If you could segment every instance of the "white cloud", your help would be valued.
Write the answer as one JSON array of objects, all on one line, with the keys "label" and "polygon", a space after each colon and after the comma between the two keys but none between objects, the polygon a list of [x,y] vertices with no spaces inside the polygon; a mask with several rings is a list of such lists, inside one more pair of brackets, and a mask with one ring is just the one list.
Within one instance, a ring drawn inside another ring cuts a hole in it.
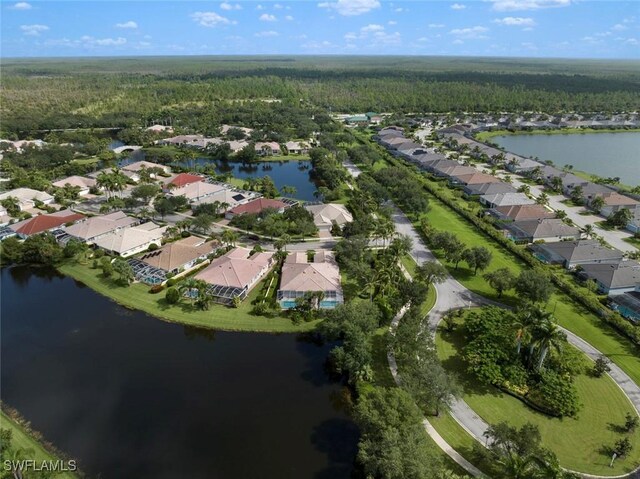
[{"label": "white cloud", "polygon": [[254,36],[259,37],[274,37],[279,35],[279,33],[275,31],[271,30],[272,31],[264,31],[255,33]]},{"label": "white cloud", "polygon": [[242,6],[239,4],[233,4],[226,2],[224,2],[220,4],[220,8],[223,10],[227,11],[236,10],[241,10]]},{"label": "white cloud", "polygon": [[488,28],[481,26],[475,26],[467,28],[459,29],[454,29],[449,32],[449,34],[456,36],[460,38],[469,39],[481,39],[488,38],[484,34],[488,32]]},{"label": "white cloud", "polygon": [[525,42],[521,43],[521,46],[529,50],[536,51],[534,50],[538,50],[537,46],[534,43],[530,42]]},{"label": "white cloud", "polygon": [[314,41],[306,42],[300,46],[304,49],[313,50],[317,50],[326,49],[331,47],[335,47],[331,42],[324,40],[326,41]]},{"label": "white cloud", "polygon": [[285,19],[288,21],[293,21],[294,19],[294,17],[290,15],[286,15],[288,16],[285,16]]},{"label": "white cloud", "polygon": [[260,21],[273,22],[277,21],[277,19],[275,15],[264,13],[259,18]]},{"label": "white cloud", "polygon": [[265,7],[263,5],[259,4],[256,6],[256,10],[264,10]]},{"label": "white cloud", "polygon": [[622,31],[627,29],[628,27],[625,25],[621,24],[617,24],[612,27],[612,30],[617,31]]},{"label": "white cloud", "polygon": [[41,33],[49,30],[49,27],[45,25],[38,24],[35,24],[31,25],[21,25],[20,28],[22,31],[24,35],[34,36],[38,36]]},{"label": "white cloud", "polygon": [[640,45],[640,41],[638,39],[634,38],[629,38],[623,43],[626,44],[635,46]]},{"label": "white cloud", "polygon": [[273,8],[276,9],[282,9],[284,8],[283,5],[277,3],[273,5]]},{"label": "white cloud", "polygon": [[117,37],[119,38],[111,38],[95,39],[94,41],[96,45],[103,46],[112,46],[123,45],[127,43],[126,39],[122,37]]},{"label": "white cloud", "polygon": [[534,10],[542,9],[546,8],[563,7],[569,6],[573,0],[490,0],[493,4],[493,10],[500,11]]},{"label": "white cloud", "polygon": [[444,24],[440,24],[430,23],[432,24],[428,24],[428,28],[444,28],[445,26]]},{"label": "white cloud", "polygon": [[211,28],[220,25],[236,24],[237,22],[229,20],[228,18],[222,16],[215,12],[196,12],[190,15],[193,20],[198,24],[202,26]]},{"label": "white cloud", "polygon": [[505,17],[501,19],[495,19],[494,22],[502,25],[509,26],[518,26],[531,27],[536,25],[535,21],[531,18],[517,17]]},{"label": "white cloud", "polygon": [[408,11],[408,10],[401,7],[399,7],[394,9],[395,12],[400,13]]},{"label": "white cloud", "polygon": [[384,29],[385,28],[381,25],[377,24],[370,24],[366,26],[361,28],[361,32],[366,33],[379,31],[383,31]]},{"label": "white cloud", "polygon": [[452,44],[456,45],[460,45],[464,43],[461,39],[457,39],[453,41]]},{"label": "white cloud", "polygon": [[375,9],[379,8],[381,4],[379,0],[338,0],[335,2],[325,2],[317,4],[319,7],[337,11],[340,15],[349,16],[361,15]]},{"label": "white cloud", "polygon": [[138,42],[139,46],[143,47],[147,47],[151,46],[151,43],[149,42],[143,41]]},{"label": "white cloud", "polygon": [[397,25],[397,21],[390,20],[389,22],[388,20],[388,25]]},{"label": "white cloud", "polygon": [[454,10],[462,10],[466,8],[466,5],[455,3],[451,5],[450,8]]},{"label": "white cloud", "polygon": [[121,23],[117,23],[115,26],[118,28],[127,29],[134,29],[138,28],[138,26],[136,22],[131,20],[126,22]]},{"label": "white cloud", "polygon": [[14,10],[28,10],[32,9],[32,5],[26,2],[18,2],[13,5],[14,6],[8,7]]}]

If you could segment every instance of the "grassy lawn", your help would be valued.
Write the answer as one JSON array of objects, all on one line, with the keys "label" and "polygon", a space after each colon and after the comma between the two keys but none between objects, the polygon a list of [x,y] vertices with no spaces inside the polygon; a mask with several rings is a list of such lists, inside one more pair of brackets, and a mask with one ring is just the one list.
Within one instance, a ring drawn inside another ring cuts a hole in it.
[{"label": "grassy lawn", "polygon": [[[615,431],[615,427],[624,424],[626,413],[635,413],[632,405],[613,381],[607,376],[600,378],[582,375],[576,378],[575,383],[583,407],[577,419],[567,418],[561,419],[549,417],[533,410],[517,399],[503,393],[496,388],[479,384],[475,377],[467,373],[460,353],[465,341],[460,330],[449,333],[439,330],[436,339],[438,355],[447,369],[456,373],[459,377],[465,391],[464,399],[477,414],[490,424],[505,421],[517,426],[529,422],[538,425],[545,445],[555,452],[563,466],[577,471],[600,475],[612,475],[625,473],[634,469],[640,462],[640,438],[637,434],[630,438],[635,447],[629,457],[615,463],[613,468],[609,468],[610,455],[603,452],[604,447],[611,446],[623,436]],[[468,446],[466,438],[450,424],[444,421],[441,427],[445,433],[463,446],[463,452]]]},{"label": "grassy lawn", "polygon": [[629,238],[624,238],[624,241],[639,249],[640,249],[640,238],[632,237],[627,237]]},{"label": "grassy lawn", "polygon": [[[28,449],[33,449],[34,455],[27,456],[34,459],[38,462],[48,460],[56,461],[58,459],[52,455],[34,438],[21,426],[10,418],[4,412],[0,412],[0,427],[3,429],[8,429],[12,431],[12,448],[17,449],[21,448]],[[56,479],[73,479],[79,477],[69,471],[52,476]]]},{"label": "grassy lawn", "polygon": [[316,325],[318,321],[295,325],[288,319],[283,317],[269,318],[251,315],[252,301],[259,296],[263,283],[256,285],[248,297],[244,300],[239,308],[234,308],[216,304],[212,304],[208,311],[197,310],[184,300],[179,305],[169,305],[164,298],[164,291],[157,294],[150,294],[148,286],[138,283],[125,287],[116,285],[109,279],[102,278],[100,271],[92,269],[88,266],[68,263],[59,267],[60,272],[73,278],[83,283],[99,293],[128,308],[140,310],[163,320],[195,326],[225,330],[267,332],[277,333],[282,332],[298,332],[312,330]]},{"label": "grassy lawn", "polygon": [[309,155],[302,155],[304,154],[298,155],[290,154],[288,155],[275,155],[259,157],[255,162],[280,162],[285,161],[283,162],[290,161],[310,161]]},{"label": "grassy lawn", "polygon": [[87,158],[75,159],[70,162],[82,165],[86,165],[95,164],[99,162],[100,160],[96,157],[89,157],[91,158]]}]

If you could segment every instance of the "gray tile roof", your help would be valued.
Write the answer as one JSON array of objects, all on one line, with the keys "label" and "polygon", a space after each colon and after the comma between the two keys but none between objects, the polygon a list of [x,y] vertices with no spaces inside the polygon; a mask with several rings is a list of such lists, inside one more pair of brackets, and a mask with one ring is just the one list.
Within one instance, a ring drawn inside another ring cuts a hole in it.
[{"label": "gray tile roof", "polygon": [[596,240],[580,240],[576,241],[565,241],[540,245],[540,249],[549,251],[563,258],[569,262],[584,261],[602,261],[621,260],[623,256],[622,252],[612,249],[607,248],[602,245]]},{"label": "gray tile roof", "polygon": [[609,289],[624,288],[634,287],[640,283],[640,263],[633,261],[622,261],[616,264],[604,264],[600,263],[592,264],[585,264],[581,266],[584,275],[595,280]]}]

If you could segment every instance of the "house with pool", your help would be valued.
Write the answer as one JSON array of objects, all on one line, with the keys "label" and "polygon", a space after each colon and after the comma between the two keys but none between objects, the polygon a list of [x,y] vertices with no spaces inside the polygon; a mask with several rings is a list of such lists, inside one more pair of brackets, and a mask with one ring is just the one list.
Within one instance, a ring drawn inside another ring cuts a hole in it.
[{"label": "house with pool", "polygon": [[282,267],[280,285],[277,295],[277,299],[282,309],[293,309],[296,305],[296,299],[302,297],[307,293],[324,293],[316,307],[323,309],[332,309],[344,302],[339,266],[337,264],[331,252],[317,251],[313,258],[313,262],[308,262],[307,252],[296,252],[288,255]]}]

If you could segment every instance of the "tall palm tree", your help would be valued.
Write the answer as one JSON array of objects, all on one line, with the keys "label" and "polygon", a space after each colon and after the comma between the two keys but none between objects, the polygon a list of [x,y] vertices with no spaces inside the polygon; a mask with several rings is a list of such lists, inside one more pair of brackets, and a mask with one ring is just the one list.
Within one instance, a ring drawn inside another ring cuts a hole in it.
[{"label": "tall palm tree", "polygon": [[536,203],[542,205],[547,205],[549,202],[549,198],[547,194],[543,192],[541,195],[536,198]]},{"label": "tall palm tree", "polygon": [[532,336],[533,342],[538,350],[538,357],[537,370],[541,370],[541,369],[548,354],[551,349],[555,349],[556,351],[560,352],[566,341],[566,334],[560,330],[559,326],[553,320],[544,320],[535,329]]},{"label": "tall palm tree", "polygon": [[583,229],[583,231],[587,238],[591,238],[594,234],[595,233],[594,226],[591,224],[587,224]]},{"label": "tall palm tree", "polygon": [[238,234],[234,231],[229,229],[225,229],[221,235],[221,238],[223,242],[224,243],[231,246],[235,246],[235,242],[236,242],[238,238]]},{"label": "tall palm tree", "polygon": [[100,188],[104,190],[108,199],[109,198],[114,186],[113,177],[108,173],[103,171],[98,174],[96,181],[96,185]]}]

